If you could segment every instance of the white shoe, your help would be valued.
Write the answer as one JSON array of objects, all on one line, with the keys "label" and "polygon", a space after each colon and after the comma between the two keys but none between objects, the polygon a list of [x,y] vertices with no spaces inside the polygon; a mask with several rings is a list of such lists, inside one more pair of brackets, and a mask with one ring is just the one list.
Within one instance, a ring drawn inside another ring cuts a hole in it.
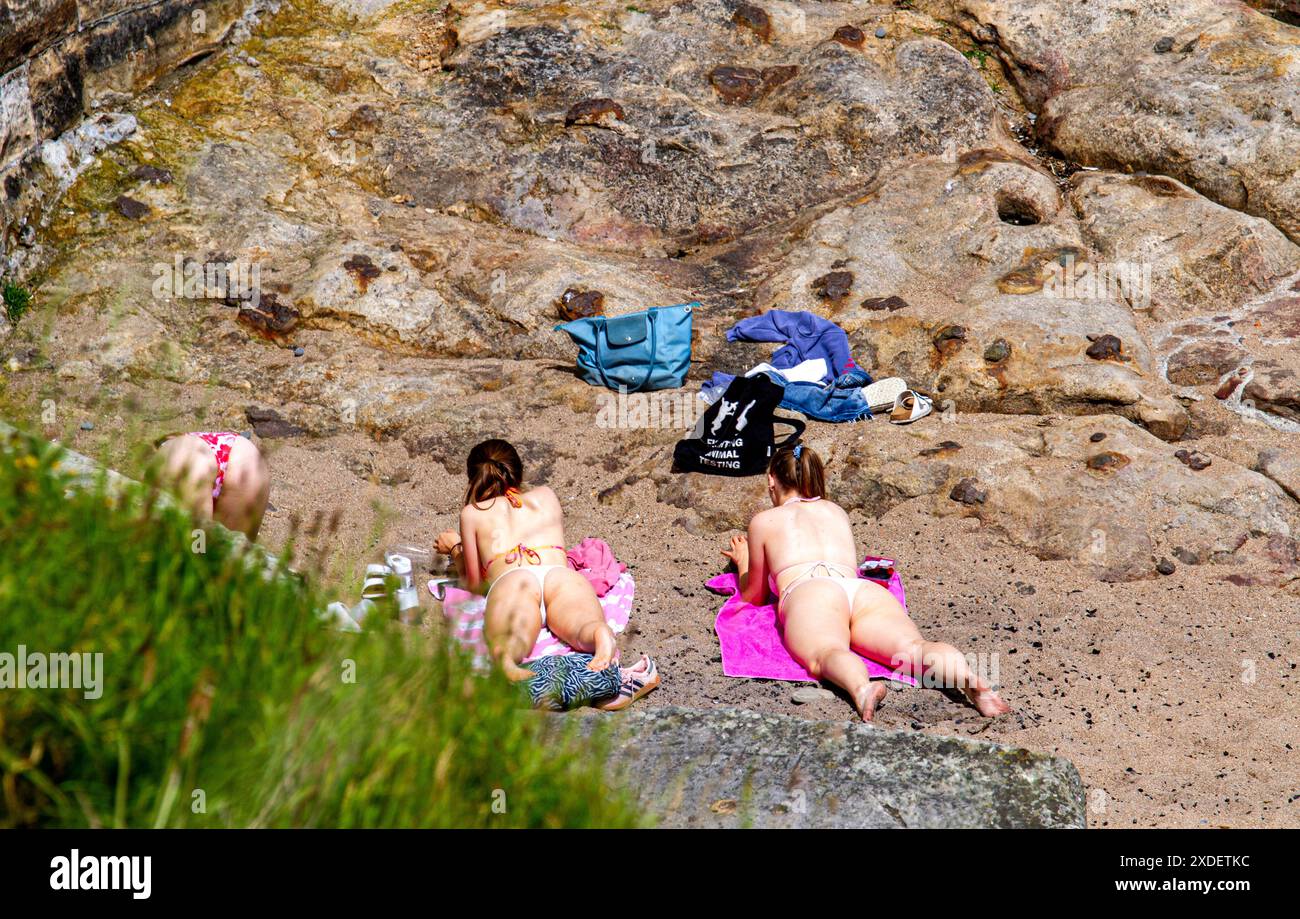
[{"label": "white shoe", "polygon": [[903,393],[908,391],[908,384],[901,378],[894,377],[875,381],[862,388],[863,395],[872,412],[876,413],[892,409],[896,404],[898,397]]},{"label": "white shoe", "polygon": [[910,390],[905,390],[898,396],[890,415],[890,422],[896,424],[909,424],[930,414],[934,408],[931,400],[925,396]]},{"label": "white shoe", "polygon": [[349,632],[361,632],[362,630],[359,624],[353,617],[351,613],[343,603],[336,601],[329,604],[323,612],[319,614],[319,618],[337,630]]}]

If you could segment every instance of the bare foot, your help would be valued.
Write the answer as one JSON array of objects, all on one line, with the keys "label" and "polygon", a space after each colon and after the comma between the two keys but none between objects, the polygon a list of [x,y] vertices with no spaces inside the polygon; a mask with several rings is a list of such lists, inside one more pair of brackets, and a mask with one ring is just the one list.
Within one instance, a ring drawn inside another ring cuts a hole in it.
[{"label": "bare foot", "polygon": [[592,659],[587,668],[594,672],[603,671],[609,667],[616,652],[616,642],[612,632],[606,625],[596,631],[595,646]]},{"label": "bare foot", "polygon": [[503,659],[501,665],[505,675],[511,682],[519,682],[532,679],[535,675],[532,671],[526,669],[513,662]]},{"label": "bare foot", "polygon": [[860,693],[860,699],[855,700],[855,704],[864,722],[872,722],[877,707],[887,694],[888,690],[887,684],[883,681],[872,681]]},{"label": "bare foot", "polygon": [[994,717],[1011,712],[1011,707],[998,696],[992,689],[984,688],[980,689],[967,689],[967,696],[980,713],[987,717]]}]

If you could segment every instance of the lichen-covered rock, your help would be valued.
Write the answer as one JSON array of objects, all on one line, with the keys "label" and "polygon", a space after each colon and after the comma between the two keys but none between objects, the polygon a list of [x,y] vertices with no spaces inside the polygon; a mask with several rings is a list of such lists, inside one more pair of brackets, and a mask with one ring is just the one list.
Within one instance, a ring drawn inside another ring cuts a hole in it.
[{"label": "lichen-covered rock", "polygon": [[[1056,276],[1096,261],[1071,208],[1066,205],[1052,177],[1030,162],[983,149],[949,161],[935,157],[890,170],[861,198],[814,219],[781,249],[778,261],[755,269],[766,273],[754,294],[758,308],[809,309],[834,318],[849,332],[856,358],[877,376],[900,376],[933,395],[939,409],[1017,413],[1110,411],[1140,422],[1165,439],[1175,439],[1186,425],[1185,414],[1155,370],[1156,363],[1134,323],[1132,307],[1117,292],[1068,289]],[[828,303],[815,283],[832,268],[852,273],[852,294]],[[1113,361],[1088,357],[1096,339],[1116,335],[1125,345]],[[880,309],[880,301],[901,296],[908,309]],[[986,349],[1000,342],[998,361],[985,360]]]},{"label": "lichen-covered rock", "polygon": [[1271,290],[1278,282],[1300,272],[1300,248],[1269,222],[1216,204],[1174,180],[1163,176],[1128,176],[1111,173],[1083,172],[1074,175],[1069,199],[1082,220],[1084,238],[1104,264],[1145,272],[1130,302],[1135,309],[1148,310],[1154,320],[1167,321],[1188,316],[1228,312]]},{"label": "lichen-covered rock", "polygon": [[[700,710],[668,707],[628,712],[612,727],[615,749],[634,759],[637,766],[620,774],[650,818],[663,828],[755,827],[760,828],[1083,828],[1086,824],[1083,784],[1076,769],[1067,759],[984,741],[887,730],[859,723],[814,721],[728,709]],[[589,731],[602,722],[588,717],[580,722]]]},{"label": "lichen-covered rock", "polygon": [[[1068,559],[1090,568],[1105,581],[1149,577],[1160,546],[1185,546],[1205,560],[1233,565],[1245,563],[1237,553],[1249,540],[1274,536],[1289,538],[1300,532],[1300,505],[1263,475],[1218,458],[1196,470],[1176,456],[1179,451],[1117,416],[1021,419],[959,414],[943,425],[925,431],[889,429],[830,444],[831,495],[844,506],[879,514],[908,499],[928,498],[934,513],[972,515],[1006,540],[1046,559]],[[960,443],[960,449],[934,449],[939,440]]]},{"label": "lichen-covered rock", "polygon": [[992,47],[1010,70],[1023,96],[1039,115],[1037,127],[1044,141],[1080,163],[1173,176],[1220,204],[1268,219],[1295,241],[1300,242],[1300,38],[1293,27],[1236,3],[1199,0],[1176,3],[1134,3],[1129,0],[1034,0],[925,0],[917,5],[960,24],[975,39]]},{"label": "lichen-covered rock", "polygon": [[[387,193],[407,196],[418,206],[475,208],[512,227],[589,246],[625,251],[672,254],[679,249],[738,236],[863,185],[885,164],[913,154],[1010,143],[987,84],[956,49],[923,33],[878,44],[869,55],[830,39],[838,24],[820,4],[785,5],[799,13],[795,28],[780,19],[755,32],[756,14],[735,24],[735,4],[706,0],[697,3],[652,5],[639,13],[614,2],[592,3],[557,16],[556,8],[488,3],[458,8],[456,52],[445,62],[452,74],[414,87],[403,75],[375,74],[388,91],[403,94],[406,117],[382,129],[372,143],[378,155],[362,166]],[[572,113],[591,99],[617,100],[618,118],[587,126]]]}]

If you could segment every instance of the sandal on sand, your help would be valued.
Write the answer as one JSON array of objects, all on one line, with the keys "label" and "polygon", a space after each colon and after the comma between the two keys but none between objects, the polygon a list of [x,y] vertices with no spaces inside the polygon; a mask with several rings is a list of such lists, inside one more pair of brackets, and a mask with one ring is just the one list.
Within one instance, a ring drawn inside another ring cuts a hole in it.
[{"label": "sandal on sand", "polygon": [[366,576],[363,584],[362,595],[363,599],[380,600],[389,596],[388,578],[393,574],[393,570],[387,565],[374,563],[367,566]]},{"label": "sandal on sand", "polygon": [[595,708],[605,711],[617,711],[627,707],[653,690],[660,684],[661,680],[654,661],[643,654],[641,659],[633,668],[621,668],[622,681],[617,695],[607,701],[595,704]]},{"label": "sandal on sand", "polygon": [[892,377],[872,382],[861,390],[870,409],[874,413],[892,409],[896,405],[898,397],[903,393],[908,391],[908,384],[902,378]]},{"label": "sandal on sand", "polygon": [[909,424],[930,414],[933,408],[932,401],[925,396],[910,390],[906,390],[899,394],[890,415],[890,422],[896,424]]}]

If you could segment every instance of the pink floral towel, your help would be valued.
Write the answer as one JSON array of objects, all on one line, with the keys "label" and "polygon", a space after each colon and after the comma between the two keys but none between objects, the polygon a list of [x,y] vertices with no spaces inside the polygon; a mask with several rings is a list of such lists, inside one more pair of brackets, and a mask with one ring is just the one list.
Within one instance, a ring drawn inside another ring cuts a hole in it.
[{"label": "pink floral towel", "polygon": [[[724,675],[734,677],[816,682],[815,678],[790,655],[782,640],[775,605],[754,606],[740,599],[736,574],[728,572],[714,577],[706,584],[710,589],[730,595],[716,616],[715,629],[719,637]],[[892,671],[889,667],[864,657],[871,678],[888,678],[916,686],[914,677]],[[901,577],[892,569],[888,588],[906,609],[906,599]]]}]

